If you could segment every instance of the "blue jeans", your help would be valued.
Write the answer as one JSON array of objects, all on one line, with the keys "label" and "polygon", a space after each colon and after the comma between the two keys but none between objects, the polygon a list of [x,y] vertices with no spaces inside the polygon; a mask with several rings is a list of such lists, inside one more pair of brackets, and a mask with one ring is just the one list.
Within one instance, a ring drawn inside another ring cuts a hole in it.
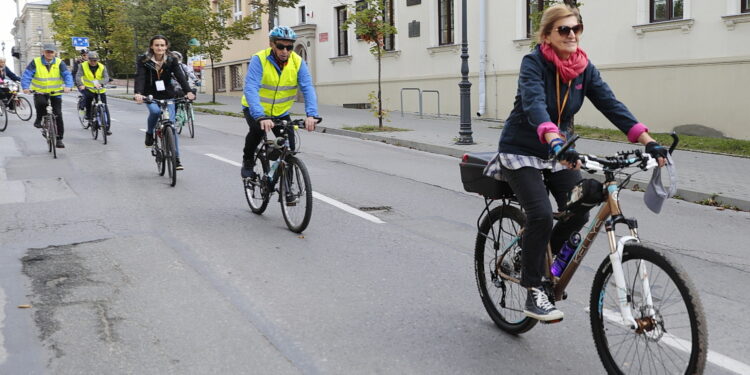
[{"label": "blue jeans", "polygon": [[[147,105],[149,112],[147,123],[147,133],[153,135],[156,124],[160,118],[161,114],[161,109],[157,103],[151,103]],[[174,125],[176,116],[175,105],[172,101],[167,107],[170,115],[170,120]],[[177,135],[172,127],[174,136],[176,152],[176,157],[180,157],[179,148],[179,141]]]}]

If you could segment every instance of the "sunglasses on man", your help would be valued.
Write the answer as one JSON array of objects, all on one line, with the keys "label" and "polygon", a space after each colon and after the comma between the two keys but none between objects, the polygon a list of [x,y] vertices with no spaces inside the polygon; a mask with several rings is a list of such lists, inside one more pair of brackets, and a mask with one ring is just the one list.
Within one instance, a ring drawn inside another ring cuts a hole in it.
[{"label": "sunglasses on man", "polygon": [[294,47],[294,45],[293,44],[287,45],[276,43],[275,46],[277,49],[281,50],[285,49],[289,51],[292,51]]},{"label": "sunglasses on man", "polygon": [[584,28],[582,24],[577,24],[577,25],[570,27],[572,26],[560,26],[556,29],[560,35],[564,37],[567,37],[570,33],[572,31],[577,35],[581,33],[582,33],[583,29]]}]

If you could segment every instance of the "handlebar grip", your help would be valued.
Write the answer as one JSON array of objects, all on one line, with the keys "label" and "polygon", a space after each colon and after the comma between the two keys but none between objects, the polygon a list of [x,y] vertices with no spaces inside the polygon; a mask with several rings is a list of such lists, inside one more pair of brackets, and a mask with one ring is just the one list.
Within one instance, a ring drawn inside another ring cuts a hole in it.
[{"label": "handlebar grip", "polygon": [[579,137],[580,139],[579,135],[576,134],[571,137],[562,147],[555,155],[556,160],[560,155],[561,155],[567,151],[575,142]]},{"label": "handlebar grip", "polygon": [[679,138],[676,133],[676,132],[673,131],[670,135],[672,137],[673,141],[668,150],[669,154],[673,154],[672,153],[676,147],[679,142]]}]

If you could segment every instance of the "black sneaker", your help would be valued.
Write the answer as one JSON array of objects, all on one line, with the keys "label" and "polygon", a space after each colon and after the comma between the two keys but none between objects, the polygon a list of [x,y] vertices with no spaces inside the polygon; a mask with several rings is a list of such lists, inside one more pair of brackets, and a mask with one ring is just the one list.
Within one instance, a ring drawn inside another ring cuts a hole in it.
[{"label": "black sneaker", "polygon": [[56,142],[56,148],[65,148],[65,146],[62,141],[63,140],[58,138]]},{"label": "black sneaker", "polygon": [[176,170],[184,170],[184,168],[181,163],[179,158],[176,158]]},{"label": "black sneaker", "polygon": [[147,133],[146,132],[145,139],[145,146],[148,147],[152,146],[154,142],[153,134]]},{"label": "black sneaker", "polygon": [[40,119],[39,121],[35,121],[33,126],[36,128],[42,128],[41,121]]},{"label": "black sneaker", "polygon": [[286,204],[288,206],[296,206],[297,202],[298,204],[298,200],[297,196],[290,192],[287,192],[285,196]]},{"label": "black sneaker", "polygon": [[112,136],[112,133],[109,127],[107,127],[106,130],[106,135],[110,136],[111,134]]},{"label": "black sneaker", "polygon": [[549,300],[547,295],[541,287],[532,287],[528,289],[524,312],[525,315],[541,321],[549,321],[562,320],[564,316],[563,312],[557,309]]},{"label": "black sneaker", "polygon": [[256,180],[257,179],[257,175],[258,174],[253,171],[254,166],[251,162],[247,161],[243,161],[243,164],[241,170],[241,176],[244,180],[244,178],[248,178],[252,180]]}]

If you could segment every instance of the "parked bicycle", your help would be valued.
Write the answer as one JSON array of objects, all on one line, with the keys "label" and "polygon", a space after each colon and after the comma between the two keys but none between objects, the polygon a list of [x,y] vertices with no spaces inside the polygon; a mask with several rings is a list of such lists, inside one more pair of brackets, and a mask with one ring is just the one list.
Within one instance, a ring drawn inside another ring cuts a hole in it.
[{"label": "parked bicycle", "polygon": [[[263,139],[255,153],[255,162],[253,170],[258,177],[254,179],[248,178],[243,179],[246,199],[253,213],[261,214],[265,211],[272,195],[278,193],[283,217],[288,227],[292,232],[299,233],[305,230],[309,223],[312,212],[312,191],[311,182],[308,171],[304,163],[297,156],[299,147],[292,151],[287,135],[297,130],[300,126],[304,126],[304,119],[290,121],[280,120],[274,120],[275,126],[281,127],[280,136],[270,141],[264,131]],[[317,117],[318,124],[323,120]]]},{"label": "parked bicycle", "polygon": [[91,118],[88,122],[88,126],[95,141],[98,137],[99,131],[101,129],[103,142],[106,146],[110,123],[109,111],[106,103],[102,102],[101,97],[101,92],[95,89],[90,91],[94,94],[94,98],[92,101],[90,110]]},{"label": "parked bicycle", "polygon": [[49,152],[53,153],[53,158],[57,158],[56,150],[57,134],[58,133],[56,116],[53,111],[51,96],[53,94],[61,93],[63,91],[55,91],[47,93],[43,93],[32,91],[35,96],[37,95],[44,96],[47,103],[46,108],[46,113],[42,119],[42,125],[41,129],[43,137],[45,137]]},{"label": "parked bicycle", "polygon": [[[2,113],[7,114],[16,114],[21,121],[28,121],[32,116],[33,112],[33,108],[28,99],[22,96],[19,96],[20,85],[16,82],[10,81],[6,81],[0,84],[0,88],[6,88],[9,90],[10,96],[2,100],[6,110]],[[7,119],[4,125],[0,126],[0,131],[4,131],[7,126]],[[7,115],[3,115],[7,118]]]},{"label": "parked bicycle", "polygon": [[[629,182],[633,174],[656,167],[656,160],[639,149],[601,158],[591,155],[581,155],[582,168],[590,172],[603,171],[605,179],[600,189],[594,189],[596,199],[586,203],[593,206],[604,204],[580,236],[580,241],[567,261],[559,262],[548,246],[546,261],[546,291],[550,301],[559,301],[567,297],[565,290],[603,225],[609,241],[609,256],[602,261],[594,277],[589,303],[589,317],[596,349],[607,373],[647,373],[688,374],[702,373],[706,363],[707,350],[707,328],[701,302],[697,290],[682,267],[667,255],[642,242],[638,236],[636,219],[624,217],[618,194]],[[466,190],[484,195],[486,207],[479,216],[475,250],[475,274],[482,302],[490,317],[499,328],[511,334],[519,334],[530,330],[538,321],[523,314],[527,290],[520,286],[522,265],[521,240],[525,216],[508,184],[482,175],[483,169],[495,153],[464,154],[461,164],[462,181]],[[562,221],[578,209],[570,202],[555,218]],[[629,235],[617,238],[614,226],[624,224],[629,228]],[[674,134],[674,141],[669,151],[673,151],[679,141]],[[575,141],[575,137],[563,147],[562,153]],[[573,190],[572,199],[581,191]],[[490,210],[494,201],[501,203]],[[618,183],[616,176],[622,177],[622,183]],[[635,171],[624,172],[629,167]]]},{"label": "parked bicycle", "polygon": [[154,140],[151,153],[155,158],[158,173],[162,177],[167,170],[170,180],[170,186],[176,186],[177,168],[177,152],[175,140],[176,135],[173,124],[169,117],[167,106],[171,100],[157,100],[150,95],[144,99],[144,103],[148,104],[153,103],[157,103],[161,110],[160,118],[155,125],[154,134]]},{"label": "parked bicycle", "polygon": [[183,127],[187,127],[191,138],[194,138],[195,135],[194,130],[194,118],[193,101],[186,98],[180,98],[175,100],[176,109],[175,107],[176,114],[175,121],[175,125],[177,132],[177,134],[181,134],[183,130]]}]

